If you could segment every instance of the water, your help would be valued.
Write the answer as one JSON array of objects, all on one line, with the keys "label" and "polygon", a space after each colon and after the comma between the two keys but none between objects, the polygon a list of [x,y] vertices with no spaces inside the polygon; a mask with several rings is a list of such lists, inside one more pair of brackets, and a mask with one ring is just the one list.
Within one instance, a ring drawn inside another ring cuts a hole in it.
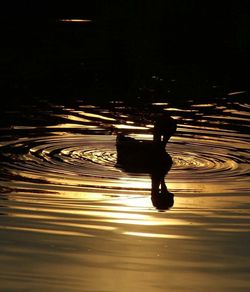
[{"label": "water", "polygon": [[[249,267],[249,155],[249,114],[248,91],[233,92],[229,90],[222,95],[205,98],[183,98],[181,103],[176,97],[165,98],[153,97],[131,101],[120,99],[111,99],[101,103],[85,98],[79,98],[70,102],[50,101],[45,99],[29,104],[6,106],[2,111],[2,119],[0,147],[0,186],[1,190],[0,201],[1,266],[0,285],[3,291],[63,291],[127,291],[142,288],[146,291],[234,291],[247,291]],[[150,140],[154,116],[167,111],[178,123],[178,130],[166,147],[173,160],[173,165],[165,180],[168,188],[175,196],[174,207],[161,213],[153,206],[150,198],[151,180],[147,173],[128,173],[116,167],[115,139],[118,132],[140,139]]]}]

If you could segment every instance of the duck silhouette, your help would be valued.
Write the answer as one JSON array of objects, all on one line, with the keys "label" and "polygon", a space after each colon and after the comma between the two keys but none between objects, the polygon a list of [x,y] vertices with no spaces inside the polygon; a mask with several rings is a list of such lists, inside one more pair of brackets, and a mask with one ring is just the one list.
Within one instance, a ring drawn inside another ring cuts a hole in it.
[{"label": "duck silhouette", "polygon": [[116,143],[117,155],[117,165],[121,167],[131,168],[138,169],[146,169],[159,168],[164,164],[170,162],[171,158],[166,152],[165,149],[167,143],[172,135],[176,132],[177,124],[175,120],[171,116],[166,115],[157,118],[154,123],[153,134],[153,141],[143,140],[137,140],[133,138],[120,134],[117,135]]},{"label": "duck silhouette", "polygon": [[177,125],[175,120],[169,116],[161,116],[155,120],[153,131],[153,141],[141,140],[137,140],[118,133],[116,141],[117,157],[117,162],[116,166],[126,172],[135,173],[146,173],[150,174],[152,182],[151,195],[151,199],[153,204],[157,209],[162,210],[172,207],[174,202],[173,198],[173,194],[168,191],[164,179],[166,175],[172,166],[172,159],[165,149],[166,145],[170,138],[176,131]]}]

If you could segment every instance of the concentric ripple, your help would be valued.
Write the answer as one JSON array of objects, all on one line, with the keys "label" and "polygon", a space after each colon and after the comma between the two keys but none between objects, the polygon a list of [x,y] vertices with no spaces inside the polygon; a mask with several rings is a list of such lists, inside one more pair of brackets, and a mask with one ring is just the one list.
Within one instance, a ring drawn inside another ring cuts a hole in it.
[{"label": "concentric ripple", "polygon": [[[34,114],[24,116],[23,112],[20,112],[22,124],[10,125],[2,129],[3,135],[0,143],[1,167],[2,171],[0,181],[2,189],[14,190],[29,189],[35,191],[77,192],[92,189],[101,193],[105,190],[111,195],[118,195],[122,192],[132,191],[149,193],[151,185],[150,176],[146,173],[126,173],[116,167],[116,156],[115,141],[116,133],[121,131],[138,139],[151,139],[152,118],[143,111],[138,117],[137,108],[127,107],[121,102],[111,102],[107,108],[102,108],[78,102],[74,108],[59,106],[48,105],[48,110],[41,112],[37,109],[40,115],[45,115],[42,124],[30,127],[30,121],[34,118]],[[163,103],[153,103],[150,107],[157,107],[158,112],[167,111],[178,121],[178,131],[167,146],[167,150],[172,157],[174,163],[166,178],[168,188],[172,191],[182,193],[241,192],[248,191],[249,159],[248,145],[249,141],[248,128],[248,103],[240,102],[232,94],[225,98],[216,100],[212,103],[195,104],[190,99],[190,105],[183,108],[179,108]],[[18,112],[12,112],[17,116]]]},{"label": "concentric ripple", "polygon": [[[4,173],[2,185],[6,186],[5,179],[12,178],[12,184],[17,187],[19,182],[27,182],[33,189],[42,188],[55,189],[55,186],[71,187],[108,188],[114,192],[121,188],[134,189],[139,185],[134,183],[134,178],[140,179],[147,182],[143,190],[150,189],[150,179],[148,174],[127,174],[116,168],[115,137],[110,135],[68,135],[62,136],[54,133],[54,135],[35,138],[24,138],[14,143],[7,143],[2,148],[2,166]],[[216,187],[222,192],[229,191],[236,188],[240,191],[246,190],[249,169],[247,161],[249,155],[244,150],[244,143],[240,142],[233,147],[224,141],[215,142],[208,139],[190,138],[185,137],[183,132],[183,137],[176,136],[168,146],[168,151],[174,162],[173,166],[167,178],[169,185],[176,191],[183,191],[182,184],[186,183],[186,192],[192,191],[207,192],[209,188],[201,188],[201,183],[212,186],[211,191]],[[8,182],[8,187],[11,187],[11,183]]]}]

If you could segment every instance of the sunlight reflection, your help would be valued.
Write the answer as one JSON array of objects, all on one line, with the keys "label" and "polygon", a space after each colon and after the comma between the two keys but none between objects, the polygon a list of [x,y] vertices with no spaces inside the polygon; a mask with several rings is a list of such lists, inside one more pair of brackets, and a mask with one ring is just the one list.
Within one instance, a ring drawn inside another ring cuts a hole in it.
[{"label": "sunlight reflection", "polygon": [[135,126],[124,124],[114,124],[112,125],[114,128],[121,129],[133,129],[144,130],[148,130],[148,129],[147,127],[139,126]]},{"label": "sunlight reflection", "polygon": [[[111,212],[104,209],[99,211],[97,210],[83,210],[74,208],[70,209],[64,208],[60,208],[54,209],[52,205],[50,209],[49,207],[44,207],[40,206],[39,208],[35,207],[27,206],[23,207],[15,206],[15,209],[20,210],[25,210],[31,212],[46,212],[46,217],[48,213],[49,214],[57,214],[55,215],[63,214],[79,215],[89,217],[88,220],[89,222],[92,221],[108,223],[121,224],[137,225],[144,226],[159,226],[172,225],[176,226],[179,225],[181,226],[190,224],[190,222],[180,219],[172,219],[165,217],[155,217],[154,215],[144,214],[140,214],[132,212]],[[84,224],[76,223],[65,223],[73,227],[85,227]],[[91,226],[90,224],[87,224],[86,227],[87,228]],[[62,225],[66,225],[63,222]],[[102,229],[101,227],[96,229]],[[103,227],[104,229],[107,227]]]},{"label": "sunlight reflection", "polygon": [[224,228],[209,228],[207,229],[211,231],[226,232],[230,232],[228,233],[234,232],[232,233],[237,232],[237,233],[244,232],[249,233],[249,228],[239,228],[238,226],[235,228],[226,227]]},{"label": "sunlight reflection", "polygon": [[146,189],[150,189],[151,187],[151,181],[149,179],[135,178],[129,178],[123,177],[119,179],[122,182],[124,187],[132,189],[141,189],[145,190]]},{"label": "sunlight reflection", "polygon": [[192,239],[195,238],[191,236],[179,235],[173,235],[167,234],[153,233],[137,232],[124,232],[123,234],[127,235],[143,237],[154,238],[160,238],[177,239]]},{"label": "sunlight reflection", "polygon": [[[138,133],[140,134],[131,134],[130,136],[136,139],[143,140],[152,140],[153,135],[152,134],[148,134],[142,133],[144,134]],[[152,127],[151,125],[147,125],[147,127]]]},{"label": "sunlight reflection", "polygon": [[155,102],[153,103],[152,104],[152,105],[161,106],[168,105],[168,103],[164,102]]},{"label": "sunlight reflection", "polygon": [[70,22],[81,23],[85,23],[92,22],[92,20],[88,19],[61,19],[58,21],[63,22]]},{"label": "sunlight reflection", "polygon": [[[144,226],[183,226],[190,225],[190,222],[185,220],[179,219],[171,219],[167,217],[156,217],[153,215],[139,215],[143,217],[136,219],[138,218],[133,218],[134,214],[130,214],[129,218],[128,219],[124,218],[118,219],[120,218],[115,219],[109,218],[111,219],[101,219],[97,221],[100,222],[105,222],[123,224],[133,225]],[[195,225],[199,225],[198,223]],[[123,213],[126,214],[128,213]],[[127,216],[122,216],[125,217]]]},{"label": "sunlight reflection", "polygon": [[51,129],[56,128],[67,128],[71,129],[75,128],[88,129],[92,129],[97,128],[97,126],[91,125],[78,124],[68,123],[61,123],[61,124],[46,126],[45,128]]},{"label": "sunlight reflection", "polygon": [[78,117],[73,115],[61,114],[56,114],[53,116],[57,117],[62,118],[69,120],[82,122],[87,123],[91,122],[90,121],[90,120],[83,118]]},{"label": "sunlight reflection", "polygon": [[151,199],[150,201],[150,196],[145,196],[147,197],[135,197],[123,198],[119,198],[119,203],[125,205],[125,206],[129,206],[135,208],[151,208],[152,206]]},{"label": "sunlight reflection", "polygon": [[164,108],[165,111],[172,111],[185,112],[189,112],[187,113],[192,112],[198,112],[198,110],[190,109],[185,109],[171,108]]},{"label": "sunlight reflection", "polygon": [[231,96],[241,94],[246,93],[246,91],[234,91],[236,92],[232,92],[228,93],[228,96]]},{"label": "sunlight reflection", "polygon": [[55,235],[73,236],[92,237],[93,237],[93,235],[79,232],[74,231],[58,230],[35,228],[14,226],[0,226],[0,229],[18,231],[22,231],[31,232],[48,234]]},{"label": "sunlight reflection", "polygon": [[217,105],[216,103],[210,103],[208,104],[198,104],[190,105],[193,107],[211,107]]},{"label": "sunlight reflection", "polygon": [[111,121],[115,121],[115,119],[110,117],[105,116],[98,114],[88,112],[80,111],[74,111],[81,115],[86,116],[91,118],[95,118],[103,120]]},{"label": "sunlight reflection", "polygon": [[116,228],[116,227],[100,225],[95,225],[78,223],[61,222],[53,222],[53,225],[61,226],[72,227],[87,229],[93,229],[109,231],[117,229]]}]

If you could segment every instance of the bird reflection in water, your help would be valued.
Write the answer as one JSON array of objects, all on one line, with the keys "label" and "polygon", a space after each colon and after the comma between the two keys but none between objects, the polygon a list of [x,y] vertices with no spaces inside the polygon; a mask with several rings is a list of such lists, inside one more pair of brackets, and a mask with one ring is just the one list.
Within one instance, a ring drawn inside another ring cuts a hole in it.
[{"label": "bird reflection in water", "polygon": [[170,138],[176,131],[177,124],[175,120],[169,116],[165,115],[157,118],[154,123],[153,136],[153,141],[137,140],[130,137],[127,137],[122,134],[118,134],[116,139],[117,159],[117,167],[121,168],[124,171],[132,173],[146,173],[150,174],[152,183],[151,192],[151,198],[153,206],[159,210],[166,210],[172,207],[174,203],[174,195],[168,191],[165,181],[165,177],[171,168],[173,163],[170,155],[165,150],[166,145]]}]

